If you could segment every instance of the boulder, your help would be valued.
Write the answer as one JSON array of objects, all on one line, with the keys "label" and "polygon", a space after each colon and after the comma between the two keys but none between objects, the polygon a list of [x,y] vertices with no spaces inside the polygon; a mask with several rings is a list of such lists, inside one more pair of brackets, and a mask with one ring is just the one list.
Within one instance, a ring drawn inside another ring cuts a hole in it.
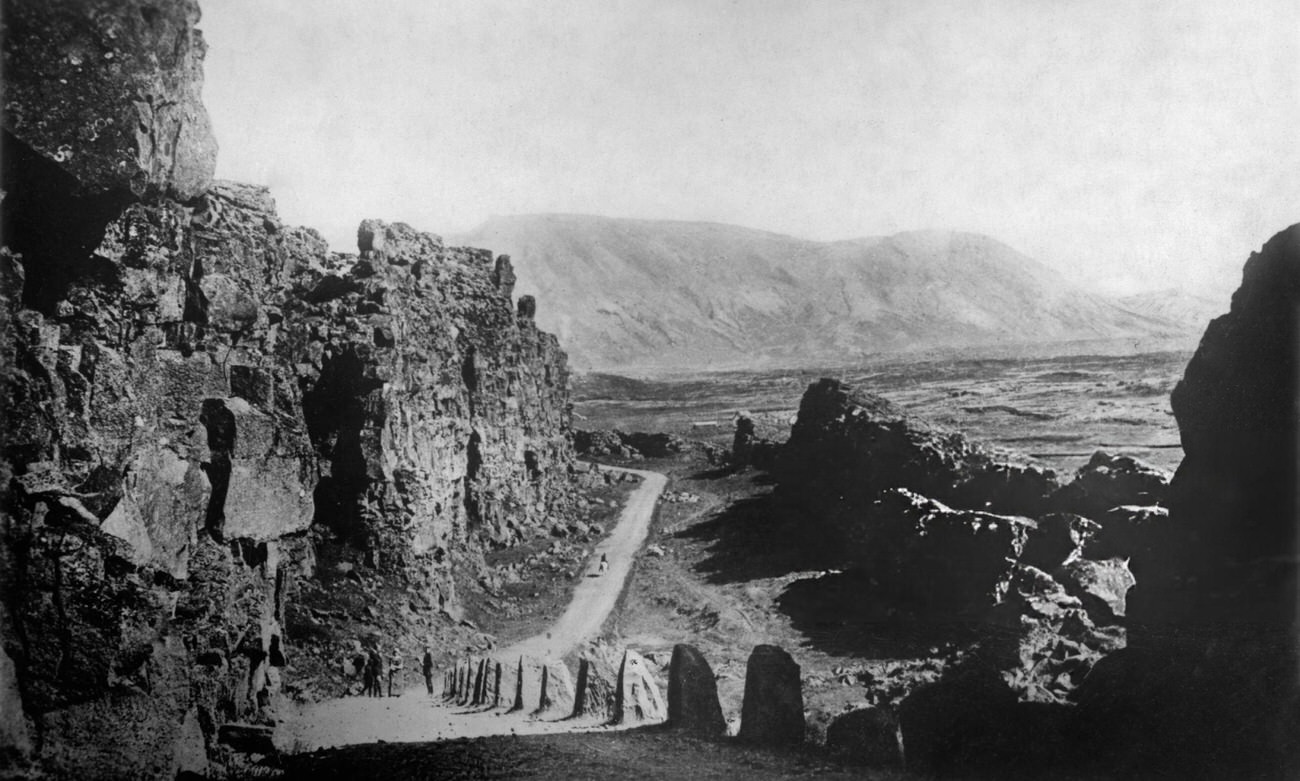
[{"label": "boulder", "polygon": [[693,646],[678,643],[673,650],[669,669],[667,727],[707,737],[719,737],[726,734],[726,722],[720,706],[714,674],[703,654]]},{"label": "boulder", "polygon": [[881,596],[894,599],[899,607],[918,616],[948,616],[982,611],[1000,602],[1010,586],[1015,566],[1033,524],[1030,519],[955,509],[906,489],[886,490],[872,508],[870,521],[864,522],[849,540],[853,560],[877,582]]},{"label": "boulder", "polygon": [[908,415],[881,397],[860,392],[829,378],[810,385],[802,398],[796,422],[772,472],[779,482],[777,495],[800,512],[818,520],[815,532],[835,546],[848,541],[845,553],[851,564],[864,532],[873,529],[879,509],[890,510],[890,505],[876,505],[886,491],[900,489],[923,496],[954,509],[1014,516],[1038,516],[1046,510],[1048,497],[1060,487],[1053,472],[1034,466],[1008,463],[956,433],[939,429]]},{"label": "boulder", "polygon": [[1133,564],[1138,568],[1158,560],[1176,544],[1179,536],[1170,520],[1168,508],[1159,506],[1122,505],[1111,509],[1100,521],[1102,529],[1085,545],[1084,556],[1099,560],[1116,557],[1137,559]]},{"label": "boulder", "polygon": [[1169,480],[1168,474],[1133,457],[1109,454],[1099,450],[1094,453],[1089,462],[1077,471],[1073,481],[1059,489],[1050,499],[1050,505],[1057,511],[1077,514],[1098,520],[1113,508],[1123,505],[1154,505],[1165,501]]},{"label": "boulder", "polygon": [[1102,561],[1096,561],[1088,559],[1076,559],[1066,563],[1053,574],[1056,580],[1060,582],[1068,593],[1080,599],[1094,622],[1100,624],[1115,624],[1125,617],[1127,592],[1136,584],[1136,579],[1130,570],[1126,559],[1113,558]]},{"label": "boulder", "polygon": [[849,762],[870,767],[891,768],[902,768],[904,764],[902,736],[897,715],[892,709],[884,707],[855,710],[835,718],[828,728],[826,735],[826,748]]},{"label": "boulder", "polygon": [[658,684],[651,673],[649,665],[641,655],[628,648],[624,653],[617,677],[614,724],[641,723],[656,723],[666,719],[666,710]]},{"label": "boulder", "polygon": [[770,745],[803,743],[806,728],[800,667],[787,652],[773,645],[759,645],[751,653],[747,665],[739,738],[745,741]]},{"label": "boulder", "polygon": [[1068,513],[1053,513],[1038,518],[1029,533],[1020,559],[1021,563],[1050,572],[1062,565],[1082,555],[1084,550],[1103,528],[1099,524],[1080,515]]},{"label": "boulder", "polygon": [[981,662],[999,671],[1003,680],[1021,700],[1044,703],[1064,703],[1098,660],[1125,644],[1125,630],[1113,625],[1113,615],[1105,621],[1094,621],[1080,598],[1068,592],[1062,584],[1042,570],[1018,564],[1009,592],[1002,602],[987,613],[981,648]]},{"label": "boulder", "polygon": [[1007,769],[1012,763],[1023,742],[1011,729],[1012,716],[1017,704],[1016,694],[1003,682],[995,669],[970,663],[948,673],[939,681],[921,686],[910,693],[899,705],[898,718],[908,770],[943,775],[959,771],[970,774]]},{"label": "boulder", "polygon": [[5,4],[4,56],[5,60],[4,128],[12,137],[71,176],[81,196],[120,191],[139,197],[166,196],[185,202],[202,194],[211,183],[218,150],[201,97],[205,43],[196,25],[201,14],[196,0],[160,3],[143,0],[82,0],[78,2],[13,1]]}]

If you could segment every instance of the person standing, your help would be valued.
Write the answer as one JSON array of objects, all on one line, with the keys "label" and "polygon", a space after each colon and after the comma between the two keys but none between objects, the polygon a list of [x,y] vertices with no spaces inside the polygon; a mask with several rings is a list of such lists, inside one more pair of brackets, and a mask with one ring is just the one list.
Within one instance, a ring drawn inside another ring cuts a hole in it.
[{"label": "person standing", "polygon": [[388,659],[387,671],[388,697],[394,696],[393,689],[394,677],[399,674],[403,668],[403,664],[399,649],[395,645],[392,656]]},{"label": "person standing", "polygon": [[371,648],[367,668],[369,681],[370,683],[368,694],[373,697],[381,696],[382,660],[377,646]]},{"label": "person standing", "polygon": [[424,651],[422,662],[422,671],[425,681],[428,694],[434,695],[432,678],[434,663],[430,648],[426,647]]}]

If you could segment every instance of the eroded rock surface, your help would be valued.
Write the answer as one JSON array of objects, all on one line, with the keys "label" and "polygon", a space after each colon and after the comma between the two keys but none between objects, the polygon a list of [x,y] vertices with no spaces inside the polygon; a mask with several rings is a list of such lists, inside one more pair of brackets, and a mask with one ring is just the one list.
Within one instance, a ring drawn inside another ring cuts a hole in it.
[{"label": "eroded rock surface", "polygon": [[[270,727],[288,675],[345,678],[358,636],[383,636],[386,650],[410,658],[427,639],[462,631],[456,581],[479,576],[485,547],[504,545],[564,522],[573,501],[566,360],[555,339],[533,324],[537,301],[513,302],[513,264],[481,250],[447,248],[437,236],[373,220],[361,224],[356,255],[333,254],[316,231],[282,225],[266,188],[211,180],[215,151],[199,96],[203,49],[195,3],[6,1],[4,5],[5,117],[2,182],[5,248],[0,249],[0,358],[5,434],[0,469],[3,594],[0,635],[21,694],[22,720],[5,710],[2,753],[57,777],[169,777],[204,764],[195,754],[195,723],[213,753],[218,732],[246,734]],[[304,597],[345,593],[354,603],[304,606]]]},{"label": "eroded rock surface", "polygon": [[4,126],[22,143],[73,176],[81,196],[123,190],[138,196],[168,196],[184,201],[201,195],[210,185],[218,151],[200,94],[206,44],[196,27],[200,14],[196,0],[162,3],[145,0],[6,0],[4,7],[5,74]]}]

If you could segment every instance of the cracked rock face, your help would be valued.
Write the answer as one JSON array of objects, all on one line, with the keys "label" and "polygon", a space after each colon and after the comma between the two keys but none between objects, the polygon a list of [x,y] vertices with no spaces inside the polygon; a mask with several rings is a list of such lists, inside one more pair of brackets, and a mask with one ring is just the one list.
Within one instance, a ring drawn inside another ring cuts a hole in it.
[{"label": "cracked rock face", "polygon": [[195,0],[8,0],[4,1],[5,130],[74,177],[83,196],[124,189],[137,196],[167,196],[184,202],[202,194],[210,186],[218,149],[201,99],[202,65],[207,46],[195,26],[201,13]]}]

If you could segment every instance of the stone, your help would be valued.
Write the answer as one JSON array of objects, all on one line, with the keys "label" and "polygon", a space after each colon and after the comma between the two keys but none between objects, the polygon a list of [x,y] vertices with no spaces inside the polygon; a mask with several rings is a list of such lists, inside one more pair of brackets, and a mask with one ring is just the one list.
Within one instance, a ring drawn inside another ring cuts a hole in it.
[{"label": "stone", "polygon": [[701,652],[693,646],[678,643],[674,647],[669,667],[667,726],[688,733],[708,737],[720,737],[726,735],[726,722],[719,702],[715,677],[711,668]]},{"label": "stone", "polygon": [[1099,519],[1113,508],[1123,505],[1154,505],[1165,501],[1169,478],[1166,473],[1133,457],[1109,454],[1099,450],[1094,453],[1089,462],[1077,471],[1073,481],[1062,487],[1050,497],[1049,504],[1058,511]]},{"label": "stone", "polygon": [[777,496],[802,513],[818,519],[817,532],[833,549],[873,527],[877,501],[890,489],[904,489],[956,509],[1032,518],[1046,511],[1048,498],[1060,486],[1053,472],[1033,466],[1007,463],[959,434],[939,429],[906,414],[886,400],[831,379],[823,379],[809,386],[803,395],[796,421],[772,471],[779,484]]},{"label": "stone", "polygon": [[1069,513],[1052,513],[1037,518],[1034,526],[1029,532],[1020,559],[1021,563],[1049,572],[1079,557],[1101,531],[1101,525],[1080,515]]},{"label": "stone", "polygon": [[1081,600],[1093,621],[1100,624],[1116,623],[1126,616],[1126,599],[1128,592],[1137,582],[1125,559],[1113,558],[1102,561],[1096,561],[1088,559],[1076,559],[1065,564],[1053,575],[1067,591]]},{"label": "stone", "polygon": [[1167,516],[1126,507],[1110,545],[1132,545],[1130,566],[1137,582],[1126,598],[1129,647],[1098,664],[1077,694],[1082,751],[1132,775],[1165,774],[1186,777],[1292,778],[1300,774],[1300,683],[1297,679],[1297,589],[1300,579],[1296,518],[1300,516],[1300,453],[1295,442],[1300,426],[1300,262],[1300,224],[1272,237],[1246,264],[1229,312],[1212,321],[1170,399],[1185,454],[1167,490]]},{"label": "stone", "polygon": [[218,150],[200,94],[206,44],[196,26],[201,13],[195,0],[161,4],[138,0],[94,0],[48,3],[37,0],[15,0],[5,4],[5,68],[4,127],[16,140],[70,174],[82,196],[123,190],[137,197],[167,196],[184,202],[202,194],[211,182]]},{"label": "stone", "polygon": [[573,679],[566,664],[559,660],[551,659],[540,665],[540,680],[538,688],[538,704],[531,714],[536,717],[551,715],[570,715],[574,709],[575,692]]},{"label": "stone", "polygon": [[658,723],[666,719],[666,709],[659,686],[652,674],[646,660],[633,649],[625,649],[619,669],[615,691],[614,724],[643,723]]},{"label": "stone", "polygon": [[598,648],[584,653],[580,658],[575,686],[573,717],[592,717],[604,722],[611,721],[617,712],[618,702],[618,661],[610,659],[608,654]]},{"label": "stone", "polygon": [[937,774],[974,773],[1003,770],[1012,764],[1020,742],[1009,727],[1018,698],[992,668],[971,664],[950,672],[937,682],[922,685],[910,693],[899,705],[898,718],[908,770],[913,772]]},{"label": "stone", "polygon": [[954,509],[906,489],[885,490],[871,511],[872,519],[853,531],[846,544],[853,561],[876,582],[879,597],[893,602],[897,608],[921,616],[951,616],[982,611],[1000,602],[1007,592],[1033,522],[1025,518]]},{"label": "stone", "polygon": [[857,709],[835,718],[827,728],[826,739],[827,750],[855,764],[872,767],[901,769],[904,764],[902,736],[897,715],[888,707]]},{"label": "stone", "polygon": [[758,645],[751,653],[747,665],[739,738],[747,742],[770,745],[802,744],[805,734],[805,720],[800,667],[784,650],[772,645]]}]

